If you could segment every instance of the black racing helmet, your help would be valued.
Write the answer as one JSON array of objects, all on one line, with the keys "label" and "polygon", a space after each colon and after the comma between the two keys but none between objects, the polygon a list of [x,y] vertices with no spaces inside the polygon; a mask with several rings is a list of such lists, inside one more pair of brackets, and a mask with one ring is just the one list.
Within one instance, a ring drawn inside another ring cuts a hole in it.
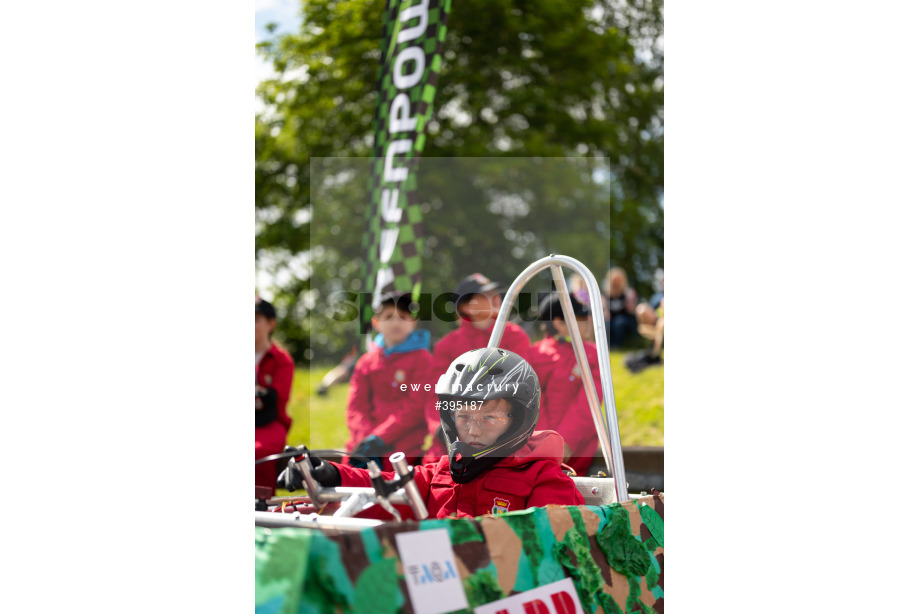
[{"label": "black racing helmet", "polygon": [[[520,356],[507,350],[498,348],[484,348],[466,352],[454,360],[445,373],[440,376],[435,391],[440,402],[440,421],[445,434],[449,451],[451,476],[456,483],[467,483],[503,458],[508,457],[524,445],[533,432],[538,419],[541,392],[538,378],[533,368]],[[453,417],[450,402],[459,400],[476,401],[486,401],[507,398],[512,408],[512,425],[497,441],[494,445],[485,450],[478,450],[472,446],[459,441],[458,432]]]}]

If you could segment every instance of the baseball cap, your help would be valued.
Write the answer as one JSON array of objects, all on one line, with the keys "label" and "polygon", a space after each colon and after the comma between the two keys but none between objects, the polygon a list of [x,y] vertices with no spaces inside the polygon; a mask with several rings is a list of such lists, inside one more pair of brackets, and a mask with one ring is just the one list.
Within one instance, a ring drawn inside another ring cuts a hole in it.
[{"label": "baseball cap", "polygon": [[484,294],[490,292],[503,290],[502,284],[492,281],[480,273],[473,273],[462,280],[455,289],[455,299],[458,305],[476,294]]},{"label": "baseball cap", "polygon": [[269,319],[276,319],[276,311],[273,305],[269,302],[259,297],[255,297],[255,312],[261,314]]},{"label": "baseball cap", "polygon": [[[540,301],[538,311],[539,314],[538,319],[542,321],[549,321],[556,318],[560,318],[564,319],[564,314],[562,301],[558,292],[554,291],[553,292],[539,293]],[[579,300],[571,293],[569,295],[575,316],[579,317],[591,315],[590,307]]]}]

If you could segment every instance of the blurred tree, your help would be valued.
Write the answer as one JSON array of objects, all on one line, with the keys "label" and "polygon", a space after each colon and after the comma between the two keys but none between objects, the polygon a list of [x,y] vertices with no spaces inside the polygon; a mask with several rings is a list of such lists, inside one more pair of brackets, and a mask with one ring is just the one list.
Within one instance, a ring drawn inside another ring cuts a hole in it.
[{"label": "blurred tree", "polygon": [[[449,162],[451,173],[424,159],[419,171],[420,201],[427,203],[424,292],[451,290],[459,277],[476,270],[509,283],[528,263],[554,250],[583,260],[601,280],[608,260],[626,269],[641,295],[649,295],[655,267],[663,266],[663,26],[662,0],[588,1],[584,0],[468,0],[452,3],[442,66],[424,157],[481,158]],[[360,291],[360,235],[363,231],[367,184],[361,169],[333,171],[314,163],[313,181],[322,176],[331,194],[314,211],[311,194],[311,162],[318,158],[369,156],[371,150],[384,0],[304,1],[301,31],[260,43],[259,52],[273,63],[277,77],[262,82],[256,90],[265,107],[256,117],[256,260],[274,279],[273,297],[282,314],[277,333],[299,362],[338,356],[356,341],[357,324],[326,319],[313,332],[308,316],[332,310],[329,301],[336,291]],[[598,173],[580,168],[536,174],[499,157],[580,157],[581,164],[606,158],[600,191],[575,176]],[[462,182],[464,163],[473,163],[478,180]],[[592,207],[598,204],[610,213],[599,218]]]}]

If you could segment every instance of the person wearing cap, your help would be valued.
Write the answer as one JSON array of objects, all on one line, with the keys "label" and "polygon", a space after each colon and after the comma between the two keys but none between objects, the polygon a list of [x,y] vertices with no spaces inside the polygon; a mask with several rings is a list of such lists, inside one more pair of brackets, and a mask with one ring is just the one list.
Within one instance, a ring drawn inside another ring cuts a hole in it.
[{"label": "person wearing cap", "polygon": [[[347,462],[360,467],[367,465],[361,457],[376,458],[381,467],[392,468],[387,457],[394,452],[405,452],[409,464],[418,464],[422,455],[422,446],[428,431],[422,408],[434,402],[433,388],[429,380],[431,359],[430,346],[430,333],[426,330],[417,330],[417,317],[410,294],[395,294],[384,295],[371,320],[373,328],[377,333],[368,351],[359,358],[350,381],[346,413],[349,436],[346,447],[353,456]],[[429,383],[429,391],[423,389]]]},{"label": "person wearing cap", "polygon": [[[524,358],[509,351],[495,348],[481,348],[462,354],[452,362],[438,380],[436,387],[438,405],[436,411],[450,445],[449,452],[434,462],[414,467],[414,479],[430,518],[463,518],[517,511],[547,505],[584,505],[584,498],[562,467],[563,441],[559,434],[551,431],[535,432],[540,410],[540,385],[533,369]],[[368,487],[372,484],[367,470],[311,457],[311,475],[323,487],[346,486]],[[291,491],[302,488],[303,476],[292,457],[277,483]],[[360,515],[366,517],[390,518],[387,513],[376,507]],[[395,480],[395,473],[382,472],[384,480]]]},{"label": "person wearing cap", "polygon": [[[551,429],[558,432],[565,440],[564,462],[579,475],[585,475],[594,458],[599,442],[569,331],[564,319],[561,297],[555,291],[544,295],[539,306],[539,318],[543,323],[545,338],[530,347],[528,358],[538,376],[543,393],[538,429]],[[603,401],[596,345],[586,339],[591,338],[587,333],[594,328],[589,307],[569,293],[570,298],[599,401]]]},{"label": "person wearing cap", "polygon": [[[256,296],[255,304],[255,460],[283,451],[291,421],[286,411],[294,374],[294,363],[289,353],[271,339],[276,323],[276,310],[270,302]],[[256,485],[274,488],[276,479],[275,465],[271,462],[255,465]]]},{"label": "person wearing cap", "polygon": [[[456,311],[460,323],[458,328],[444,336],[435,346],[432,367],[432,380],[434,383],[456,357],[473,349],[486,347],[493,331],[502,302],[502,287],[500,283],[492,281],[480,273],[473,273],[460,281],[454,292]],[[499,346],[522,356],[526,355],[530,346],[530,338],[519,325],[507,321]],[[425,458],[426,462],[436,460],[446,452],[440,437],[440,422],[436,415],[426,414],[433,437],[433,442]]]}]

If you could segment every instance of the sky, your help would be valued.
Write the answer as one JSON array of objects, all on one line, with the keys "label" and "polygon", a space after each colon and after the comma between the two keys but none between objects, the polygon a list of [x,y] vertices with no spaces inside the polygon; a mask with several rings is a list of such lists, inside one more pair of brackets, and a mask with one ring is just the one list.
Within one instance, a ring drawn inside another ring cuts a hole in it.
[{"label": "sky", "polygon": [[[255,39],[257,43],[270,37],[265,28],[267,24],[275,22],[278,26],[274,34],[295,32],[298,28],[299,22],[298,12],[300,5],[299,0],[255,0]],[[274,274],[269,269],[274,267],[272,262],[256,268],[256,286],[260,294],[270,301],[273,297],[271,289],[277,281]],[[265,61],[254,51],[255,67],[255,81],[254,86],[272,75],[272,69],[271,64]],[[256,112],[263,110],[265,105],[256,96],[255,105]],[[267,260],[273,260],[268,255]]]},{"label": "sky", "polygon": [[[282,32],[289,33],[297,31],[299,23],[298,15],[300,4],[299,0],[255,0],[255,36],[256,42],[265,40],[269,36],[265,28],[266,24],[274,22],[279,25],[276,34]],[[272,72],[270,64],[262,60],[254,51],[255,62],[255,80],[256,84],[270,76]],[[257,108],[261,107],[257,103]]]},{"label": "sky", "polygon": [[297,0],[255,0],[255,31],[257,40],[265,39],[265,25],[270,22],[278,23],[280,31],[292,32],[296,29],[298,21],[297,15],[300,4]]}]

